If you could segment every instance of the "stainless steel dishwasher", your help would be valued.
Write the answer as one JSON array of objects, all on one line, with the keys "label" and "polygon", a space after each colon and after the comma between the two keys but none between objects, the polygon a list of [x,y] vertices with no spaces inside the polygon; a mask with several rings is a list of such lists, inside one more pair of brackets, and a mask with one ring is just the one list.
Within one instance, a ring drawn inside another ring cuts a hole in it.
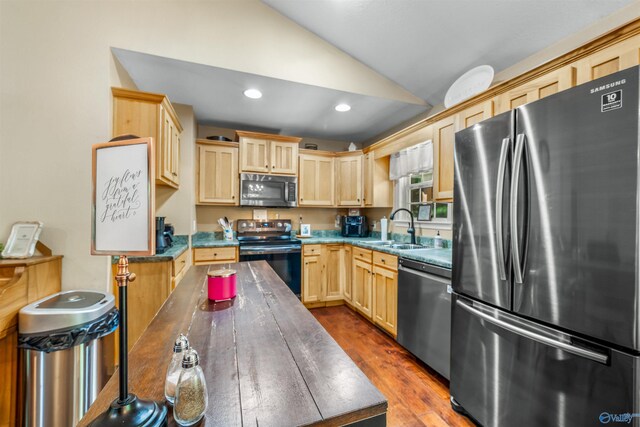
[{"label": "stainless steel dishwasher", "polygon": [[399,258],[398,293],[398,328],[397,341],[404,347],[421,360],[449,380],[450,356],[451,310],[451,270],[403,258]]}]

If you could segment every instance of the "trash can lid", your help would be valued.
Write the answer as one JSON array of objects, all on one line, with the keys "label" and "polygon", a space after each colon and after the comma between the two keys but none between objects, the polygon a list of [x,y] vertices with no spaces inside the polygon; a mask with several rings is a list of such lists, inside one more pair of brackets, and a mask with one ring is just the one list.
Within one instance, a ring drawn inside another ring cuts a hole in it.
[{"label": "trash can lid", "polygon": [[19,311],[18,332],[24,334],[42,333],[75,327],[99,318],[112,309],[115,305],[115,299],[112,294],[86,290],[72,290],[54,294],[34,302],[24,307]]}]

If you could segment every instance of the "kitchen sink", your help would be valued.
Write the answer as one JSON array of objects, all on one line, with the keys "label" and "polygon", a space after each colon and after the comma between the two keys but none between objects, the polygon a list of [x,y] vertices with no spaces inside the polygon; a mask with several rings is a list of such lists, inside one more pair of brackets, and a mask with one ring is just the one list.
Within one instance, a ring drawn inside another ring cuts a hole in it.
[{"label": "kitchen sink", "polygon": [[394,249],[403,250],[408,250],[419,249],[424,248],[424,246],[417,244],[393,244],[389,246]]},{"label": "kitchen sink", "polygon": [[397,242],[391,241],[364,241],[363,243],[369,244],[377,246],[391,246]]}]

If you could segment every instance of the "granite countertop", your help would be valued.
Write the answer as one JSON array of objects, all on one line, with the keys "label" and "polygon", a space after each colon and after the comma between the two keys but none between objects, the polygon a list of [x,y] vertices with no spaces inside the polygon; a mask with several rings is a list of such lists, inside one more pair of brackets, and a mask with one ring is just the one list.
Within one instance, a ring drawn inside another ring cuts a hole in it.
[{"label": "granite countertop", "polygon": [[[167,250],[163,253],[152,256],[131,256],[127,258],[130,263],[148,263],[172,261],[185,252],[188,248],[188,236],[184,235],[174,236],[174,241],[172,247]],[[116,264],[119,258],[117,255],[112,258],[112,264]]]},{"label": "granite countertop", "polygon": [[238,242],[235,236],[235,231],[234,234],[234,239],[229,241],[230,240],[224,240],[222,232],[198,232],[192,235],[192,248],[222,247],[238,246]]},{"label": "granite countertop", "polygon": [[[300,238],[303,245],[308,244],[319,244],[344,243],[368,249],[391,254],[400,257],[430,264],[449,269],[452,269],[452,258],[451,241],[445,240],[445,248],[434,248],[433,243],[433,238],[417,236],[418,243],[425,247],[418,249],[402,250],[374,244],[373,242],[382,240],[378,234],[371,237],[365,238],[343,237],[336,234],[323,233],[319,233],[308,238]],[[389,240],[393,240],[397,242],[408,243],[408,235],[403,235],[394,233]]]}]

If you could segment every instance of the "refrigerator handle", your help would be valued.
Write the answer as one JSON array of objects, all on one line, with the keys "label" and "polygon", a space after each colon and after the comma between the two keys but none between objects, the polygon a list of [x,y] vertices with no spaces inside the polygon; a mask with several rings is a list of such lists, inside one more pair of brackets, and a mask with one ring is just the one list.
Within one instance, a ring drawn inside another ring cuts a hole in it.
[{"label": "refrigerator handle", "polygon": [[514,281],[519,284],[523,284],[523,276],[520,257],[520,251],[518,239],[518,197],[519,183],[525,139],[525,134],[518,134],[516,138],[510,194],[510,223],[511,245],[512,262],[514,269]]},{"label": "refrigerator handle", "polygon": [[599,363],[607,364],[609,359],[608,355],[597,352],[586,348],[580,347],[539,334],[495,317],[472,306],[462,300],[458,299],[456,305],[473,315],[493,324],[498,327],[518,335],[532,340],[542,344],[550,346]]},{"label": "refrigerator handle", "polygon": [[510,143],[510,138],[503,138],[499,161],[496,189],[495,214],[496,243],[497,251],[499,276],[501,280],[506,280],[506,262],[504,254],[503,233],[503,204],[504,184],[506,167],[508,150]]}]

